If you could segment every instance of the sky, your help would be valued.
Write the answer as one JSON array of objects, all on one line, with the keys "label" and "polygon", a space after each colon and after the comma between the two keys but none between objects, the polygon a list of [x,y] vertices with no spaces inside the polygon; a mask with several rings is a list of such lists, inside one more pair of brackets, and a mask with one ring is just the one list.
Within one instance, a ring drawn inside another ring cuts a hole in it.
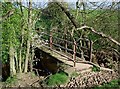
[{"label": "sky", "polygon": [[[97,2],[104,1],[113,2],[111,1],[119,2],[120,0],[82,0],[84,1]],[[50,0],[31,0],[34,2],[48,2]],[[78,0],[64,0],[62,1],[71,2],[76,2]],[[28,0],[21,0],[24,1],[30,1]],[[60,0],[58,0],[58,1],[59,1]]]},{"label": "sky", "polygon": [[[120,0],[82,0],[84,1],[97,2],[104,1],[113,2],[111,1],[120,2]],[[48,2],[50,0],[31,0],[34,2]],[[61,1],[72,2],[76,2],[78,0],[63,0]],[[14,1],[12,2],[17,1],[19,0],[17,0],[0,0],[1,1]],[[21,0],[24,2],[28,2],[30,0]],[[52,1],[53,0],[51,0],[51,1]],[[59,1],[60,0],[58,0],[58,1]]]},{"label": "sky", "polygon": [[[43,8],[47,6],[47,2],[49,1],[53,1],[51,0],[32,0],[33,3],[34,1],[34,5],[39,7],[37,7],[37,8],[41,7],[40,8],[42,7]],[[112,2],[112,1],[119,2],[120,2],[120,0],[84,0],[82,1],[93,2],[99,2],[98,5],[99,7],[99,3],[106,1],[104,2],[110,2],[108,4]],[[75,8],[75,5],[78,0],[61,0],[69,3],[68,4],[68,5],[73,8]],[[26,6],[28,5],[29,0],[22,0],[23,5]],[[9,1],[14,2],[19,0],[0,0],[1,1],[5,2]],[[58,0],[58,1],[59,1],[60,0]]]},{"label": "sky", "polygon": [[[34,2],[37,6],[46,7],[47,6],[47,2],[50,0],[32,0],[32,2]],[[119,2],[120,0],[83,0],[83,1],[96,2],[104,2],[105,1],[110,3],[110,2],[114,1]],[[75,3],[79,0],[64,0],[62,1],[68,2],[71,7],[74,8],[75,8]],[[22,0],[25,6],[28,4],[26,3],[30,0]],[[16,0],[14,0],[14,1],[15,1]],[[98,4],[99,6],[99,3]]]}]

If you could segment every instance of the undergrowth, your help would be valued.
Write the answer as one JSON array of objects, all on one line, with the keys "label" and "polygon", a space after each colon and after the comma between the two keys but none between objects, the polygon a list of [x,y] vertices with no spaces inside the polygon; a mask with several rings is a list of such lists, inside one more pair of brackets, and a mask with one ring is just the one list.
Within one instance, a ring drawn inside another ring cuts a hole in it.
[{"label": "undergrowth", "polygon": [[100,70],[100,68],[96,66],[93,66],[92,69],[92,71],[97,72],[101,71]]},{"label": "undergrowth", "polygon": [[5,82],[6,85],[10,85],[15,83],[17,81],[17,77],[15,75],[13,76],[8,77],[6,81]]},{"label": "undergrowth", "polygon": [[64,72],[59,72],[61,73],[57,73],[52,75],[47,79],[46,84],[49,86],[57,86],[63,84],[65,84],[68,80],[68,75]]},{"label": "undergrowth", "polygon": [[71,75],[71,77],[76,77],[80,75],[81,74],[76,73],[78,72],[73,72]]},{"label": "undergrowth", "polygon": [[94,89],[109,89],[107,88],[112,89],[120,89],[120,79],[117,79],[113,80],[111,82],[102,84],[101,86],[95,86]]}]

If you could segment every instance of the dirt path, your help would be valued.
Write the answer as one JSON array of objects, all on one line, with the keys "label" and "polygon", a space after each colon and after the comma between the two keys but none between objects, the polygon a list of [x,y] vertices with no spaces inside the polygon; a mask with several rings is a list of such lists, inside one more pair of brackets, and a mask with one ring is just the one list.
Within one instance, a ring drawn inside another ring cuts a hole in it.
[{"label": "dirt path", "polygon": [[[119,76],[116,72],[112,71],[107,70],[109,71],[103,70],[98,72],[94,72],[89,70],[90,71],[82,70],[83,71],[78,70],[77,73],[79,73],[79,75],[72,77],[68,76],[70,77],[70,79],[67,84],[58,86],[61,87],[93,87],[97,85],[100,85],[104,83],[107,83],[114,79],[117,79]],[[13,84],[9,85],[9,84],[7,85],[3,84],[5,85],[1,85],[4,83],[0,83],[0,89],[1,89],[2,86],[7,87],[41,87],[40,80],[41,82],[41,80],[45,80],[44,79],[43,77],[39,77],[35,75],[34,75],[31,73],[26,73],[28,74],[23,73],[22,74],[18,74],[17,77],[17,82],[16,80]],[[43,87],[47,87],[45,86],[41,86]]]}]

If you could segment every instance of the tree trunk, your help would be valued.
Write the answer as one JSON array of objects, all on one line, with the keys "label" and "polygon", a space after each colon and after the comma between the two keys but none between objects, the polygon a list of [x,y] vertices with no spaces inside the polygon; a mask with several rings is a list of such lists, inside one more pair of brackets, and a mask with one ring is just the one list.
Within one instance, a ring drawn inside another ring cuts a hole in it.
[{"label": "tree trunk", "polygon": [[23,41],[24,37],[23,39],[24,31],[23,27],[24,23],[23,24],[24,20],[23,16],[24,17],[23,13],[22,4],[22,2],[21,4],[22,0],[20,0],[19,4],[20,3],[21,17],[22,15],[21,26],[21,35],[22,33],[21,37],[21,41],[19,54],[19,71],[21,74],[22,70],[21,66],[22,64],[22,49]]},{"label": "tree trunk", "polygon": [[29,54],[30,50],[30,34],[32,26],[32,22],[31,24],[32,18],[32,2],[33,1],[29,0],[29,4],[28,15],[28,29],[27,33],[28,37],[27,44],[27,50],[25,63],[25,67],[24,72],[27,72],[28,68],[28,64],[30,53]]},{"label": "tree trunk", "polygon": [[67,16],[75,27],[76,28],[80,27],[78,23],[77,21],[76,23],[76,21],[72,14],[70,14],[70,13],[60,2],[56,2],[56,3],[62,10]]},{"label": "tree trunk", "polygon": [[81,0],[81,3],[79,4],[81,4],[83,8],[82,7],[83,12],[81,13],[82,15],[82,24],[85,24],[86,22],[86,13],[85,15],[86,8],[86,4],[84,0]]},{"label": "tree trunk", "polygon": [[32,51],[30,63],[30,70],[32,73],[33,67],[33,63],[34,53],[34,49],[32,47]]},{"label": "tree trunk", "polygon": [[22,57],[21,52],[21,47],[20,49],[19,60],[19,72],[21,73],[22,72],[21,65],[21,59],[22,61],[21,55]]},{"label": "tree trunk", "polygon": [[25,62],[25,67],[24,72],[27,72],[28,68],[28,64],[29,58],[30,54],[29,56],[30,52],[29,54],[30,50],[30,39],[28,37],[27,44],[27,50]]},{"label": "tree trunk", "polygon": [[15,64],[14,57],[14,51],[15,51],[12,45],[11,44],[9,50],[10,62],[10,75],[12,76],[16,74]]},{"label": "tree trunk", "polygon": [[15,60],[16,72],[18,71],[18,59],[17,52],[16,50],[14,55],[16,56],[14,56]]}]

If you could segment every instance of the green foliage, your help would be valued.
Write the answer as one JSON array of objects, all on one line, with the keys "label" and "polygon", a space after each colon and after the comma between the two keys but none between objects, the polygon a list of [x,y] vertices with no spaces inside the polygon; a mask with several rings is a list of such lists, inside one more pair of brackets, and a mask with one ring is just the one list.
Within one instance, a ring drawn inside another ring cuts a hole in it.
[{"label": "green foliage", "polygon": [[[8,62],[9,60],[8,61],[9,57],[9,48],[11,42],[12,44],[15,48],[18,46],[17,34],[15,33],[19,33],[18,26],[20,18],[20,16],[15,13],[15,14],[8,18],[4,21],[2,23],[2,62],[5,63],[3,62]],[[2,15],[4,15],[9,11],[15,8],[13,7],[12,3],[8,2],[4,2],[6,3],[2,3],[2,8],[3,12]]]},{"label": "green foliage", "polygon": [[65,84],[68,80],[68,76],[63,72],[59,72],[61,73],[57,73],[53,75],[51,75],[47,81],[47,85],[50,86],[54,86],[62,84]]},{"label": "green foliage", "polygon": [[60,7],[59,8],[57,4],[54,3],[56,2],[49,2],[47,7],[45,7],[41,12],[43,13],[40,15],[40,19],[36,22],[35,27],[36,25],[36,28],[44,27],[45,28],[44,31],[49,32],[50,32],[51,28],[56,27],[60,28],[60,30],[61,32],[63,28],[64,30],[64,25],[65,25],[67,21],[68,23],[68,20],[64,13],[63,12]]},{"label": "green foliage", "polygon": [[35,72],[31,72],[31,76],[34,77],[36,76]]},{"label": "green foliage", "polygon": [[100,68],[96,66],[93,66],[92,69],[92,71],[97,72],[101,71],[100,70]]},{"label": "green foliage", "polygon": [[[112,37],[113,38],[117,40],[118,38],[118,34],[117,36],[118,32],[118,24],[117,26],[118,22],[118,18],[117,16],[118,12],[115,10],[107,10],[104,9],[100,10],[96,10],[90,14],[88,16],[87,24],[93,27],[94,27],[95,30],[99,32],[102,32],[107,35]],[[93,48],[96,49],[101,49],[101,48],[110,46],[115,47],[115,45],[113,44],[108,40],[102,38],[93,34],[93,35],[88,36],[94,41],[95,39],[96,41],[94,44]]]},{"label": "green foliage", "polygon": [[79,74],[77,72],[73,72],[71,75],[71,77],[77,77]]},{"label": "green foliage", "polygon": [[117,80],[112,80],[112,81],[108,83],[104,83],[103,85],[99,86],[95,86],[94,89],[109,89],[107,88],[114,89],[119,89],[120,87],[120,79],[115,79]]},{"label": "green foliage", "polygon": [[5,82],[6,85],[10,85],[15,83],[17,81],[17,77],[16,76],[10,77],[12,76],[8,77],[6,81]]},{"label": "green foliage", "polygon": [[[10,63],[10,47],[11,45],[14,49],[13,54],[14,58],[13,60],[15,61],[15,63],[14,67],[16,70],[16,72],[19,72],[19,70],[18,66],[20,62],[19,61],[20,57],[21,59],[21,66],[24,65],[24,61],[26,53],[27,39],[28,39],[27,30],[28,14],[28,9],[27,9],[24,7],[22,7],[23,12],[23,16],[20,8],[20,7],[17,3],[13,2],[3,2],[2,4],[1,2],[2,8],[2,16],[8,14],[8,12],[13,11],[13,14],[9,16],[4,20],[3,20],[1,25],[2,29],[2,55],[1,53],[2,57],[2,61],[3,65],[5,63],[9,63],[10,65],[13,63]],[[11,82],[9,79],[8,82]],[[18,61],[16,61],[14,59],[16,59]],[[13,74],[11,73],[10,73],[11,75]],[[21,52],[21,57],[20,55]],[[11,66],[10,68],[12,68]],[[23,66],[22,68],[24,68]]]},{"label": "green foliage", "polygon": [[[22,17],[24,19],[21,19],[21,9],[20,11],[19,5],[16,4],[18,3],[16,3],[6,2],[2,3],[2,12],[3,12],[1,16],[4,15],[6,15],[6,13],[12,10],[15,10],[12,16],[8,17],[5,21],[2,22],[2,62],[8,62],[9,60],[9,49],[10,45],[12,45],[17,53],[18,56],[21,42],[21,37],[23,36],[24,38],[22,50],[22,59],[26,58],[25,57],[26,49],[26,42],[28,37],[27,32],[28,11],[28,8],[24,8],[23,10],[23,14],[24,14]],[[47,7],[46,7],[43,9],[41,9],[40,17],[38,21],[37,20],[35,26],[36,28],[43,27],[46,29],[41,29],[49,33],[52,27],[57,27],[56,34],[52,34],[56,37],[64,38],[65,36],[64,34],[66,28],[67,30],[67,36],[66,38],[70,40],[72,39],[70,34],[73,27],[73,26],[67,17],[63,12],[60,7],[58,7],[55,3],[51,2],[49,2]],[[112,36],[115,39],[119,38],[118,37],[118,15],[117,17],[118,11],[114,9],[111,10],[107,9],[101,9],[103,10],[98,9],[98,10],[91,11],[93,10],[86,10],[86,21],[85,23],[89,26],[93,27],[96,31],[103,32],[108,35]],[[83,32],[87,35],[87,37],[90,39],[94,42],[95,40],[95,42],[93,45],[93,49],[101,49],[102,47],[111,46],[115,48],[114,44],[110,43],[109,41],[104,39],[100,39],[100,36],[90,33],[89,33],[86,31]],[[32,18],[32,21],[38,15],[39,9],[33,8],[36,9],[32,12],[35,14]],[[76,32],[74,35],[75,38],[78,39],[83,31],[79,32]],[[83,18],[81,18],[81,14],[77,16],[77,21],[81,24]],[[74,18],[76,14],[76,10],[69,10],[74,16]],[[99,68],[93,67],[93,71],[99,71]],[[22,30],[21,27],[22,25],[24,30],[22,35],[21,29]],[[68,48],[72,48],[72,44],[68,45]],[[49,37],[48,36],[44,36],[44,39],[48,39]],[[84,11],[80,10],[79,13],[83,12]],[[87,12],[92,12],[88,14],[87,13]],[[54,40],[58,42],[60,41]],[[18,58],[19,60],[19,55]]]},{"label": "green foliage", "polygon": [[[86,21],[86,25],[93,27],[97,32],[102,32],[109,36],[110,36],[115,39],[118,40],[119,37],[118,36],[119,31],[118,28],[118,15],[117,15],[118,13],[116,9],[107,9],[107,10],[103,8],[104,9],[89,10],[86,9],[86,19],[85,17]],[[104,47],[105,48],[109,46],[111,46],[115,48],[117,46],[115,45],[111,42],[108,40],[104,39],[97,35],[92,33],[89,34],[87,34],[87,37],[93,41],[94,42],[95,40],[95,43],[93,45],[93,49],[98,50]],[[77,21],[81,24],[82,23],[82,19],[83,19],[85,18],[81,18],[81,11],[80,9]],[[72,12],[75,18],[76,12],[76,10],[71,10],[71,14]],[[76,35],[79,37],[80,37],[81,34]],[[87,33],[87,31],[84,32]],[[90,14],[87,14],[88,13]]]}]

